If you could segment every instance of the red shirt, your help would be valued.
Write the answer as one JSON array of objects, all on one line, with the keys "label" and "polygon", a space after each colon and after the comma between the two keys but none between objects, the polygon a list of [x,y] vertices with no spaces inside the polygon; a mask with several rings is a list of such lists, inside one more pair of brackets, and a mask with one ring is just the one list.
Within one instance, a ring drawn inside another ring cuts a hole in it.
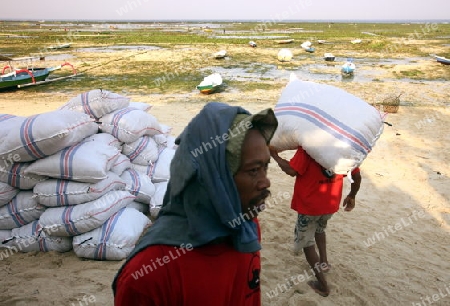
[{"label": "red shirt", "polygon": [[[299,147],[295,155],[290,161],[290,165],[297,173],[294,189],[293,198],[291,204],[291,208],[295,210],[300,214],[315,216],[338,212],[342,196],[343,180],[344,175],[335,174],[331,177],[326,173],[324,168],[313,159],[300,147]],[[351,172],[354,173],[360,172],[358,167]]]},{"label": "red shirt", "polygon": [[261,306],[259,273],[261,268],[260,261],[260,252],[248,253],[241,253],[235,250],[230,243],[224,243],[209,245],[192,249],[179,249],[172,246],[160,245],[151,246],[142,251],[126,264],[117,280],[115,300],[115,305],[128,306],[197,306],[201,305],[228,306],[232,305],[247,306]]}]

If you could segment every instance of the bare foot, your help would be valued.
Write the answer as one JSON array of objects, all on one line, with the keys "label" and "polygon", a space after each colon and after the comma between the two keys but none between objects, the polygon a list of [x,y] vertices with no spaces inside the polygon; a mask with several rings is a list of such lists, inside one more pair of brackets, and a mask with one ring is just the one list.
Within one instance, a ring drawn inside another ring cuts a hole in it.
[{"label": "bare foot", "polygon": [[328,263],[324,263],[326,262],[322,263],[321,262],[320,267],[325,267],[323,268],[322,268],[322,272],[324,273],[328,273],[331,269],[331,265]]},{"label": "bare foot", "polygon": [[315,292],[323,297],[327,297],[329,294],[329,290],[324,290],[323,288],[318,281],[310,281],[306,283],[315,291]]}]

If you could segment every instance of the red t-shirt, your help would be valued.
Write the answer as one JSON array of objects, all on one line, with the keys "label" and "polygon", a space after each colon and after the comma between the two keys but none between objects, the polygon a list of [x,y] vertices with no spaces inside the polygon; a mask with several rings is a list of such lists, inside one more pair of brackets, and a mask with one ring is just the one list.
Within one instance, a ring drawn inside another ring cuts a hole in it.
[{"label": "red t-shirt", "polygon": [[[294,189],[293,198],[291,204],[291,208],[295,210],[300,214],[315,216],[338,212],[342,196],[343,180],[344,175],[335,174],[331,177],[326,173],[324,168],[313,159],[300,147],[299,147],[295,155],[290,161],[290,165],[297,173]],[[359,172],[359,168],[356,168],[351,174]]]},{"label": "red t-shirt", "polygon": [[196,306],[203,305],[226,306],[233,305],[252,306],[261,305],[260,286],[260,252],[248,253],[241,253],[236,251],[229,242],[188,249],[177,249],[172,246],[160,245],[150,246],[136,255],[131,261],[126,264],[117,280],[115,299],[115,306],[130,306],[134,305],[147,306]]}]

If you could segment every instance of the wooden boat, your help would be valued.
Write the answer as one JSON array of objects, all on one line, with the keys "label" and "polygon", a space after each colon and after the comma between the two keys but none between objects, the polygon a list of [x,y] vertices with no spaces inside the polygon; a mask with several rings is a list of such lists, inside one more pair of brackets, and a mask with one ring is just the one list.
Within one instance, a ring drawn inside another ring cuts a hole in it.
[{"label": "wooden boat", "polygon": [[294,39],[287,39],[283,40],[276,40],[275,42],[278,44],[286,44],[293,43],[294,41]]},{"label": "wooden boat", "polygon": [[325,53],[324,56],[324,60],[327,61],[333,61],[335,60],[335,56],[331,53]]},{"label": "wooden boat", "polygon": [[[33,58],[16,58],[16,59],[0,56],[0,60],[8,60],[8,65],[4,66],[1,72],[0,77],[0,90],[16,88],[20,88],[33,85],[37,85],[67,78],[72,77],[76,75],[76,71],[73,66],[69,63],[65,62],[64,64],[53,67],[41,68],[30,67],[18,69],[14,68],[12,64],[14,61],[18,61],[29,60]],[[51,72],[61,69],[64,66],[72,66],[73,75],[52,79],[48,79]],[[5,73],[8,69],[9,69],[9,72]]]},{"label": "wooden boat", "polygon": [[355,64],[350,60],[346,61],[341,67],[341,72],[343,76],[352,76],[356,68]]},{"label": "wooden boat", "polygon": [[435,57],[437,61],[438,62],[444,65],[450,65],[450,59],[444,58],[446,57],[435,56]]},{"label": "wooden boat", "polygon": [[204,78],[202,82],[196,87],[202,94],[210,94],[216,92],[221,88],[223,80],[222,79],[221,75],[217,73],[214,73]]},{"label": "wooden boat", "polygon": [[213,57],[217,59],[221,59],[225,58],[227,53],[226,50],[221,50],[213,54]]},{"label": "wooden boat", "polygon": [[252,41],[250,41],[249,44],[251,47],[256,48],[257,46],[256,42]]},{"label": "wooden boat", "polygon": [[292,52],[288,49],[281,49],[278,53],[277,57],[280,62],[287,62],[291,61],[291,60],[293,56]]},{"label": "wooden boat", "polygon": [[53,45],[48,47],[48,49],[52,50],[56,50],[60,49],[69,48],[71,45],[71,43],[62,43],[64,44]]}]

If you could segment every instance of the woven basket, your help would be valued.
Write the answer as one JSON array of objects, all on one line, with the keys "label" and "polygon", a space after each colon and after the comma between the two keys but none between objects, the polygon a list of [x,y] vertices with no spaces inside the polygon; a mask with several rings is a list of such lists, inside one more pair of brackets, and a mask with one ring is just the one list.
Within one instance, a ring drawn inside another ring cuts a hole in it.
[{"label": "woven basket", "polygon": [[381,111],[388,113],[397,113],[400,103],[400,97],[402,94],[397,95],[390,95],[384,98],[382,102],[380,103],[375,104],[374,107]]}]

